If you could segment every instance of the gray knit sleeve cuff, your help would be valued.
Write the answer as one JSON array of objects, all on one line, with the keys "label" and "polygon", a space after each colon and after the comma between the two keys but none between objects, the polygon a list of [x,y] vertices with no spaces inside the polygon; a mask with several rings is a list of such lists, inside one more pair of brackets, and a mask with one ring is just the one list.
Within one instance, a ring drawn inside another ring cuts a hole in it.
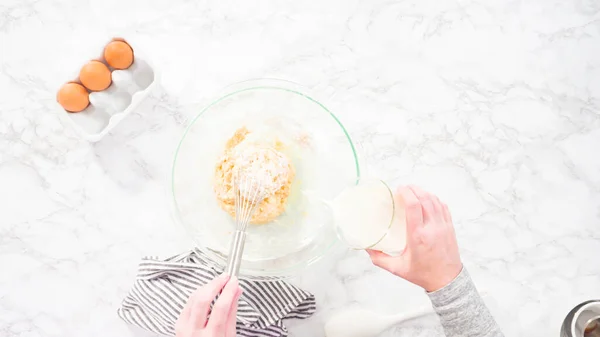
[{"label": "gray knit sleeve cuff", "polygon": [[446,336],[451,337],[502,337],[503,334],[483,301],[469,275],[464,267],[455,279],[447,285],[441,289],[428,294],[434,308],[439,317]]},{"label": "gray knit sleeve cuff", "polygon": [[427,293],[434,307],[446,305],[455,301],[462,296],[471,293],[476,290],[468,272],[464,266],[460,272],[455,279],[441,289],[431,292]]}]

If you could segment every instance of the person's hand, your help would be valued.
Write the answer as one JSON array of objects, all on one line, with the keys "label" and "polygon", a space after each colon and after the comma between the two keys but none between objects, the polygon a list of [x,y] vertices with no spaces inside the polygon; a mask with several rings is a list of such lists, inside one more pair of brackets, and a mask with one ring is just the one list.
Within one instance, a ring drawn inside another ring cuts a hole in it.
[{"label": "person's hand", "polygon": [[448,207],[435,196],[416,187],[400,187],[395,196],[397,203],[404,205],[406,213],[407,239],[406,248],[400,256],[391,256],[379,251],[367,250],[374,264],[410,282],[422,287],[429,292],[439,290],[452,281],[462,271],[462,264],[460,258],[452,220]]},{"label": "person's hand", "polygon": [[[236,337],[236,315],[238,307],[238,301],[242,291],[240,287],[237,278],[221,275],[192,293],[181,313],[176,323],[175,329],[176,333],[176,337]],[[212,302],[219,293],[220,294],[211,311],[210,306]]]}]

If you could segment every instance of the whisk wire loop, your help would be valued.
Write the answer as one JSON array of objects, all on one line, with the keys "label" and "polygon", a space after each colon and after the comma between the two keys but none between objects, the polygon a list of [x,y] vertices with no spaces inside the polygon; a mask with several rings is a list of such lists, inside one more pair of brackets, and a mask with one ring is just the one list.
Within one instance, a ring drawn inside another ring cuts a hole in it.
[{"label": "whisk wire loop", "polygon": [[233,179],[233,183],[235,198],[235,213],[236,231],[230,249],[227,265],[225,272],[229,275],[233,276],[237,276],[239,272],[244,245],[246,237],[246,229],[251,220],[253,215],[257,208],[264,198],[264,194],[261,181],[240,171]]}]

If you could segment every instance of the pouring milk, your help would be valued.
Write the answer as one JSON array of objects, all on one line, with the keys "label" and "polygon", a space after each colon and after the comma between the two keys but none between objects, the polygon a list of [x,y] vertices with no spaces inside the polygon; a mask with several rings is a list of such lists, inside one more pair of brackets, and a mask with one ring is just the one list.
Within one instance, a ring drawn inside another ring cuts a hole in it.
[{"label": "pouring milk", "polygon": [[355,249],[371,249],[383,251],[389,254],[396,255],[402,252],[406,244],[406,227],[405,210],[401,202],[396,202],[390,189],[382,180],[362,180],[355,186],[348,188],[335,198],[332,203],[336,228],[342,240]]}]

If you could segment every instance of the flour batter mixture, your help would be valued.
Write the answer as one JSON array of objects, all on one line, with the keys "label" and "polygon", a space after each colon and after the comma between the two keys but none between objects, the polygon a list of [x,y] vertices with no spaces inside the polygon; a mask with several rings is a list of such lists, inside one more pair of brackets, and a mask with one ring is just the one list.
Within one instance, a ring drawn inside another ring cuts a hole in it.
[{"label": "flour batter mixture", "polygon": [[235,218],[235,196],[233,182],[234,177],[241,174],[257,178],[261,181],[261,192],[266,198],[260,203],[251,220],[251,224],[262,224],[270,222],[283,213],[290,193],[290,187],[295,176],[295,171],[290,160],[282,153],[283,145],[278,139],[270,139],[254,133],[244,127],[237,130],[233,136],[227,142],[224,154],[218,162],[215,171],[215,184],[214,191],[220,207]]}]

